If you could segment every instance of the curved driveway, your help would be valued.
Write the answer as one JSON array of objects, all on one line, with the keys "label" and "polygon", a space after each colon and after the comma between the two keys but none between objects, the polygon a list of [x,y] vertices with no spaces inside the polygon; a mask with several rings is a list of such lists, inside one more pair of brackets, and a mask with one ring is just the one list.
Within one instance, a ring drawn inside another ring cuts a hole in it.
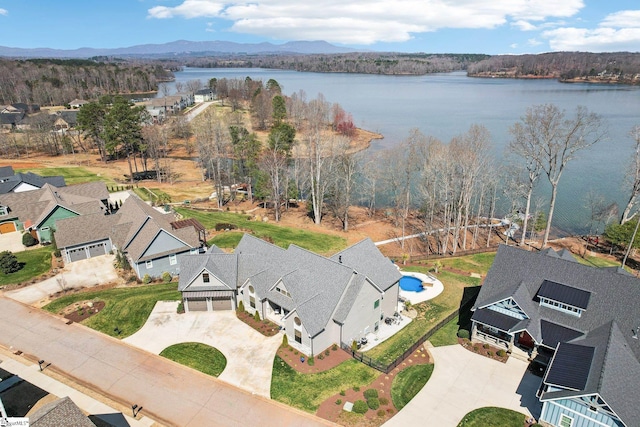
[{"label": "curved driveway", "polygon": [[435,347],[428,350],[435,359],[435,366],[431,378],[419,393],[396,415],[383,425],[387,427],[402,427],[422,425],[445,427],[455,427],[468,412],[481,407],[494,406],[511,409],[532,416],[539,416],[540,405],[535,395],[542,379],[527,372],[527,363],[510,357],[506,364],[476,354],[458,345]]},{"label": "curved driveway", "polygon": [[267,338],[238,319],[233,311],[177,313],[177,301],[161,302],[157,303],[143,328],[123,341],[155,354],[174,344],[185,342],[197,342],[206,344],[216,348],[224,354],[227,360],[227,364],[219,379],[265,397],[270,397],[270,389],[273,361],[278,348],[282,341],[282,335]]}]

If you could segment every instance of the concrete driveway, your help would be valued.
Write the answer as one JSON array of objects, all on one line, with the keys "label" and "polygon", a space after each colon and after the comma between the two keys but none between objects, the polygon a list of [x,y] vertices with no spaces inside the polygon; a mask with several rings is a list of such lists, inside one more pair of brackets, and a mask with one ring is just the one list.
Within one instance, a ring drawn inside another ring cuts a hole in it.
[{"label": "concrete driveway", "polygon": [[261,396],[270,397],[270,387],[273,361],[278,348],[282,341],[282,336],[279,334],[273,337],[265,337],[238,319],[233,311],[176,313],[178,301],[158,302],[142,329],[133,335],[122,340],[127,343],[155,354],[174,344],[185,342],[200,342],[216,348],[224,354],[227,360],[227,364],[219,379]]},{"label": "concrete driveway", "polygon": [[26,304],[38,307],[45,305],[49,300],[49,296],[64,289],[68,289],[88,287],[115,282],[120,280],[113,266],[114,260],[114,255],[106,255],[99,256],[66,264],[64,268],[55,276],[37,283],[17,289],[5,292],[5,296]]},{"label": "concrete driveway", "polygon": [[506,364],[475,354],[459,345],[428,348],[435,360],[435,367],[431,377],[425,386],[399,413],[383,425],[387,427],[421,425],[444,427],[455,427],[469,411],[482,407],[493,406],[511,409],[535,417],[539,416],[541,407],[535,395],[542,379],[527,372],[527,363],[510,357]]},{"label": "concrete driveway", "polygon": [[26,250],[26,247],[22,243],[22,233],[17,231],[8,233],[0,234],[0,247],[2,251],[8,250],[14,253],[19,252]]}]

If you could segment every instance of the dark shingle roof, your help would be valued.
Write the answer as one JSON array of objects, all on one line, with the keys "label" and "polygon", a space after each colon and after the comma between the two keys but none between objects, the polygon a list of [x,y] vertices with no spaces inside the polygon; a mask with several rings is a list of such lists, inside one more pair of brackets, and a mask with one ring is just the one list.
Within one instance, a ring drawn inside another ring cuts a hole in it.
[{"label": "dark shingle roof", "polygon": [[590,297],[591,297],[591,292],[548,280],[544,280],[537,293],[537,296],[564,303],[568,305],[582,309],[587,309]]},{"label": "dark shingle roof", "polygon": [[12,176],[14,175],[14,171],[12,167],[13,166],[0,166],[0,178],[2,178]]},{"label": "dark shingle roof", "polygon": [[563,342],[568,342],[584,335],[582,332],[571,329],[542,319],[540,322],[541,327],[542,343],[546,346],[555,349],[558,343]]},{"label": "dark shingle roof", "polygon": [[490,309],[479,309],[475,310],[472,316],[472,320],[488,325],[495,327],[503,331],[508,332],[520,322],[520,320],[516,318],[506,315]]},{"label": "dark shingle roof", "polygon": [[557,386],[578,391],[584,389],[587,383],[592,360],[595,352],[594,347],[565,343],[560,343],[556,351],[553,359],[544,379],[546,384]]}]

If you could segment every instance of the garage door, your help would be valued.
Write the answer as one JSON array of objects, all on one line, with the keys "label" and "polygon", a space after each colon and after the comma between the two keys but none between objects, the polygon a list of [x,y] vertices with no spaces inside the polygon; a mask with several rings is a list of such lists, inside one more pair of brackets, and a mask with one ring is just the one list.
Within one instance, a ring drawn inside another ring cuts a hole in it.
[{"label": "garage door", "polygon": [[78,249],[73,249],[67,250],[67,253],[69,257],[70,262],[74,262],[80,260],[86,259],[87,258],[85,249],[83,248],[76,248]]},{"label": "garage door", "polygon": [[207,303],[205,298],[193,298],[187,300],[188,308],[189,311],[207,311]]},{"label": "garage door", "polygon": [[212,301],[213,310],[231,310],[232,308],[232,302],[230,298],[214,298]]},{"label": "garage door", "polygon": [[89,251],[89,257],[93,257],[103,255],[107,252],[105,252],[105,247],[104,243],[100,243],[100,244],[89,245],[88,247]]},{"label": "garage door", "polygon": [[12,222],[6,222],[8,223],[4,223],[0,224],[0,234],[8,233],[17,231],[16,230],[16,227],[14,223]]}]

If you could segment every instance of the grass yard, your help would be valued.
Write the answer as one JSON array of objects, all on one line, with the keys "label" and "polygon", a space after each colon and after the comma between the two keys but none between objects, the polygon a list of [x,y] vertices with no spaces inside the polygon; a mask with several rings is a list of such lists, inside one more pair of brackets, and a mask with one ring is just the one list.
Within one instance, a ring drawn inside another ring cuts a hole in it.
[{"label": "grass yard", "polygon": [[475,410],[465,415],[461,422],[458,425],[458,427],[523,427],[526,416],[523,414],[509,409],[494,407],[483,407]]},{"label": "grass yard", "polygon": [[239,232],[229,231],[215,236],[211,239],[207,241],[207,246],[215,245],[221,248],[226,248],[233,249],[237,246],[241,239],[244,233]]},{"label": "grass yard", "polygon": [[453,345],[458,343],[457,338],[457,333],[460,328],[459,323],[459,316],[457,316],[450,321],[441,328],[428,339],[434,347],[444,346],[449,345]]},{"label": "grass yard", "polygon": [[225,356],[217,349],[202,343],[190,342],[186,342],[173,345],[164,349],[159,355],[209,375],[217,377],[222,373],[226,366],[227,360]]},{"label": "grass yard", "polygon": [[50,270],[51,266],[51,255],[53,251],[53,247],[50,245],[36,249],[19,252],[14,253],[18,261],[23,267],[16,272],[9,274],[0,273],[0,286],[11,284],[16,284],[28,281]]},{"label": "grass yard", "polygon": [[67,185],[69,185],[99,181],[103,181],[108,185],[116,184],[109,178],[101,176],[80,167],[54,167],[52,168],[26,169],[18,169],[15,171],[24,172],[32,172],[41,176],[63,176]]},{"label": "grass yard", "polygon": [[393,380],[391,391],[392,400],[395,407],[399,411],[422,389],[429,379],[434,369],[434,364],[412,365],[399,372]]},{"label": "grass yard", "polygon": [[367,386],[378,376],[379,372],[353,359],[347,360],[334,368],[320,373],[308,374],[300,374],[292,368],[277,355],[274,360],[271,385],[271,398],[285,404],[308,412],[315,413],[321,403],[329,397],[339,392],[356,386],[361,387]]},{"label": "grass yard", "polygon": [[47,311],[57,313],[67,306],[79,301],[92,300],[105,301],[105,307],[97,314],[81,322],[86,326],[111,336],[119,338],[124,338],[138,331],[145,323],[157,301],[181,300],[181,295],[177,290],[177,283],[162,284],[122,288],[115,288],[104,290],[83,292],[62,297],[43,307]]},{"label": "grass yard", "polygon": [[605,258],[593,256],[587,256],[584,258],[573,255],[580,263],[591,266],[596,267],[619,267],[621,264],[621,262],[616,260],[612,260]]},{"label": "grass yard", "polygon": [[266,223],[247,219],[249,215],[226,212],[205,212],[184,208],[175,208],[175,210],[186,218],[195,218],[208,229],[213,229],[217,223],[228,223],[236,225],[239,228],[251,230],[256,237],[262,238],[269,237],[277,245],[286,249],[292,243],[309,250],[322,254],[333,253],[346,247],[346,239],[336,236],[288,227],[280,226],[273,223]]},{"label": "grass yard", "polygon": [[[442,271],[437,275],[444,285],[444,291],[434,299],[412,306],[418,311],[418,316],[398,333],[372,349],[366,352],[367,355],[385,364],[389,364],[399,357],[430,329],[454,311],[460,307],[461,301],[476,297],[479,290],[480,279]],[[427,273],[428,267],[413,267],[406,270]]]}]

